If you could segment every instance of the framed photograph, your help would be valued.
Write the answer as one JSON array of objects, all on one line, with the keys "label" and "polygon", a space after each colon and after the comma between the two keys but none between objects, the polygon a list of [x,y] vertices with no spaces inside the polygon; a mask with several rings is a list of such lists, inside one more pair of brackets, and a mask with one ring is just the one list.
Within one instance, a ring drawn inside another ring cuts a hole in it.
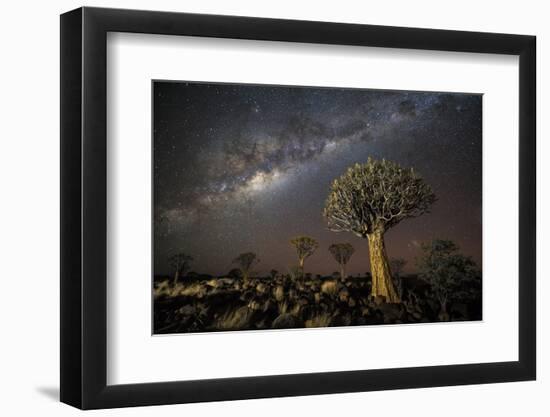
[{"label": "framed photograph", "polygon": [[81,8],[61,15],[61,401],[85,409],[534,380],[536,375],[535,225],[535,37],[529,36],[239,17],[93,8]]}]

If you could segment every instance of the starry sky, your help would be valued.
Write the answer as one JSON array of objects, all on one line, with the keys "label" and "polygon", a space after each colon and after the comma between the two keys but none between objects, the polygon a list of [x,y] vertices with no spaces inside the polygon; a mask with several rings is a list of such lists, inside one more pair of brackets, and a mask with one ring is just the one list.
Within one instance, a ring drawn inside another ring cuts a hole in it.
[{"label": "starry sky", "polygon": [[296,235],[308,235],[318,240],[319,248],[306,262],[306,272],[327,275],[339,269],[327,250],[330,243],[349,242],[357,249],[348,265],[348,273],[355,275],[369,271],[368,242],[349,233],[336,233],[328,230],[322,212],[331,181],[342,174],[351,164],[366,162],[368,157],[389,159],[407,167],[412,167],[430,184],[438,199],[430,212],[417,218],[404,220],[385,234],[389,258],[398,257],[407,260],[406,272],[416,272],[415,258],[420,254],[420,243],[435,238],[453,239],[481,267],[482,233],[482,95],[476,94],[211,83],[154,81],[153,86],[154,274],[171,274],[167,258],[172,254],[183,252],[193,257],[192,270],[213,275],[225,274],[234,267],[232,260],[242,252],[256,252],[260,260],[255,269],[258,275],[266,275],[272,268],[284,273],[297,264],[296,252],[288,241]]}]

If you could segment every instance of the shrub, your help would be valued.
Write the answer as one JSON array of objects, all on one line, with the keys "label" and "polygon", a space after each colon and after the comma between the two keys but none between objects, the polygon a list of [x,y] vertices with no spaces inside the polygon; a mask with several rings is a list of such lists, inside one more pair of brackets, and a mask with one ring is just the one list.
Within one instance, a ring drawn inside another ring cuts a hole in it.
[{"label": "shrub", "polygon": [[247,307],[239,307],[241,308],[229,310],[215,320],[214,328],[218,330],[240,330],[249,327],[249,323],[251,315],[251,313]]}]

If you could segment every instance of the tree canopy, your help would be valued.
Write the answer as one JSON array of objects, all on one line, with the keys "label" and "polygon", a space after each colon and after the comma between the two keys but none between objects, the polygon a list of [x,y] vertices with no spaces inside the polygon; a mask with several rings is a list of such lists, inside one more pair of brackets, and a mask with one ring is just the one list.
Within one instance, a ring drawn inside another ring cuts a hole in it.
[{"label": "tree canopy", "polygon": [[407,218],[416,217],[429,211],[430,206],[435,202],[436,198],[430,186],[412,168],[406,169],[391,161],[369,158],[367,163],[353,165],[340,177],[333,181],[323,214],[327,220],[329,229],[336,232],[347,231],[364,238],[369,234],[376,232],[382,233]]},{"label": "tree canopy", "polygon": [[467,298],[474,296],[478,289],[474,281],[478,281],[480,274],[475,263],[470,257],[462,255],[459,251],[459,247],[453,242],[449,240],[436,239],[430,242],[422,244],[422,254],[417,260],[417,264],[420,270],[420,277],[428,282],[431,286],[432,290],[444,309],[448,301]]}]

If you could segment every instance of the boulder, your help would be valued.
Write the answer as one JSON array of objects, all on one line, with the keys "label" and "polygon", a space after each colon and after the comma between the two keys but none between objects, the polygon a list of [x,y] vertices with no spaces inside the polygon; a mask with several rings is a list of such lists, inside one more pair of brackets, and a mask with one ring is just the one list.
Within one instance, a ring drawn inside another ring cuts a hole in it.
[{"label": "boulder", "polygon": [[349,293],[347,289],[343,289],[339,291],[338,296],[339,300],[342,302],[347,302],[349,297]]},{"label": "boulder", "polygon": [[384,317],[384,322],[394,322],[401,319],[403,311],[399,304],[389,303],[383,303],[378,306],[378,308],[382,313]]},{"label": "boulder", "polygon": [[178,311],[181,315],[188,316],[195,314],[196,310],[196,308],[192,305],[185,305],[178,310]]}]

